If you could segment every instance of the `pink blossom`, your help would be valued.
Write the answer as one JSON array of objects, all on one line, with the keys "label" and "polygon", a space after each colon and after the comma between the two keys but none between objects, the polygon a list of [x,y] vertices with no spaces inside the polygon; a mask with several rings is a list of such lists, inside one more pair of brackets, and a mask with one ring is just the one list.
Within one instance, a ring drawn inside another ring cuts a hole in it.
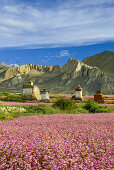
[{"label": "pink blossom", "polygon": [[57,114],[51,115],[20,117],[13,120],[0,122],[0,169],[50,169],[54,170],[59,169],[71,169],[69,170],[78,169],[84,169],[82,170],[91,169],[112,169],[113,157],[113,131],[112,127],[113,123],[113,113],[99,113],[97,114],[61,114]]},{"label": "pink blossom", "polygon": [[109,104],[108,104],[105,103],[100,105],[104,106],[114,106],[114,104]]}]

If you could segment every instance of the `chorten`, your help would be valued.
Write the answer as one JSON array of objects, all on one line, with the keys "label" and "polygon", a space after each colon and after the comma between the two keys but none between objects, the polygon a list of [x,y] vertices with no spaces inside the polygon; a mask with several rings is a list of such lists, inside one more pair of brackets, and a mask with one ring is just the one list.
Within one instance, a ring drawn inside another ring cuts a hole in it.
[{"label": "chorten", "polygon": [[39,88],[36,86],[34,86],[32,81],[30,81],[30,83],[29,81],[27,85],[23,85],[22,94],[22,99],[29,100],[41,100],[41,97]]},{"label": "chorten", "polygon": [[104,96],[102,95],[102,91],[100,89],[99,92],[98,90],[94,96],[94,101],[98,103],[104,103]]},{"label": "chorten", "polygon": [[41,100],[44,101],[49,101],[49,93],[50,91],[46,89],[43,89],[41,92]]},{"label": "chorten", "polygon": [[75,90],[76,92],[75,99],[80,100],[82,100],[82,92],[83,90],[79,84]]}]

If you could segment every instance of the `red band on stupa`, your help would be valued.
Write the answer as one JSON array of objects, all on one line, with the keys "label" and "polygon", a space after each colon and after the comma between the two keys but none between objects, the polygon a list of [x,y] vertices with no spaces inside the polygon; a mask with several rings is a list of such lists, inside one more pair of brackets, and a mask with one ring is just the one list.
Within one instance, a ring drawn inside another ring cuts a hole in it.
[{"label": "red band on stupa", "polygon": [[75,89],[75,91],[82,91],[82,89]]}]

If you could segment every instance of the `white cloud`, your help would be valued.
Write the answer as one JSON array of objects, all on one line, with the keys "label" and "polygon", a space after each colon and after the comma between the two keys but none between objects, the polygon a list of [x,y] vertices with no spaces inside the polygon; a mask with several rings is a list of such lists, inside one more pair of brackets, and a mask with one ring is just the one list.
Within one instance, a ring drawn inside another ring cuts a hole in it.
[{"label": "white cloud", "polygon": [[[8,3],[0,6],[0,47],[16,46],[16,47],[20,46],[28,48],[33,47],[33,48],[52,47],[79,45],[93,44],[99,42],[114,40],[114,2],[111,0],[103,0],[97,1],[91,0],[78,0],[80,1],[71,0],[64,3],[55,8],[46,8],[34,6],[29,6],[25,4],[8,5]],[[66,53],[62,53],[63,56]]]},{"label": "white cloud", "polygon": [[6,17],[8,18],[3,17],[5,18],[0,18],[0,22],[3,26],[7,26],[7,29],[8,27],[10,31],[13,27],[14,28],[23,29],[23,31],[26,30],[31,31],[35,31],[35,24],[31,22],[23,21],[10,18]]},{"label": "white cloud", "polygon": [[62,57],[67,56],[71,55],[70,54],[68,50],[64,50],[60,52],[60,56]]},{"label": "white cloud", "polygon": [[17,13],[18,15],[19,11],[19,8],[15,6],[10,6],[6,5],[7,6],[4,6],[3,10],[4,8],[5,12],[12,13]]},{"label": "white cloud", "polygon": [[[70,56],[70,52],[67,50],[64,50],[60,51],[58,54],[58,52],[53,55],[49,56],[51,58],[55,58],[68,57]],[[46,55],[45,57],[47,57]]]}]

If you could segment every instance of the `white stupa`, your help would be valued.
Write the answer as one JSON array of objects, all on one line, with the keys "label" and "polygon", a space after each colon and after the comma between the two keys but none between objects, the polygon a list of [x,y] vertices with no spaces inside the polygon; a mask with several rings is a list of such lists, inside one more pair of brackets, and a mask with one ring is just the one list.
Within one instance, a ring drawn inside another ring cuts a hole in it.
[{"label": "white stupa", "polygon": [[76,92],[75,98],[78,100],[82,100],[82,92],[83,90],[79,84],[75,90]]},{"label": "white stupa", "polygon": [[49,92],[51,92],[45,89],[44,88],[41,92],[40,90],[41,96],[41,100],[44,101],[42,100],[47,101],[49,100]]}]

